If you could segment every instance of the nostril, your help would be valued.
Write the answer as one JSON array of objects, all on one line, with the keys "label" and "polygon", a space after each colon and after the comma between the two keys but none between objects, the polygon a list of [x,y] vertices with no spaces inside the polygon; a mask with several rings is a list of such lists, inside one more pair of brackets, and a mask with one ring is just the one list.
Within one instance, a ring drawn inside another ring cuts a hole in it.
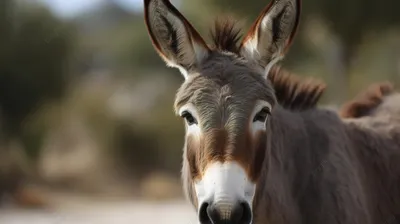
[{"label": "nostril", "polygon": [[244,202],[242,203],[238,203],[234,206],[233,206],[231,210],[220,210],[224,207],[219,204],[210,204],[205,202],[201,204],[199,211],[199,219],[200,223],[205,224],[217,224],[226,223],[245,224],[249,224],[252,220],[252,212],[250,207],[248,203]]},{"label": "nostril", "polygon": [[243,202],[245,203],[241,203],[242,212],[242,216],[240,220],[241,220],[240,223],[250,223],[252,219],[252,214],[251,209],[249,205],[250,204]]},{"label": "nostril", "polygon": [[209,205],[208,203],[203,203],[200,208],[199,213],[199,219],[200,223],[211,223],[211,221],[208,215],[208,212],[207,212]]},{"label": "nostril", "polygon": [[242,223],[243,217],[244,216],[244,212],[245,210],[243,204],[245,203],[240,203],[242,204],[237,204],[233,210],[231,214],[231,218],[230,216],[232,222],[235,223]]},{"label": "nostril", "polygon": [[217,224],[221,223],[221,215],[217,208],[217,205],[215,204],[212,205],[207,207],[206,211],[208,216],[208,220],[207,224]]}]

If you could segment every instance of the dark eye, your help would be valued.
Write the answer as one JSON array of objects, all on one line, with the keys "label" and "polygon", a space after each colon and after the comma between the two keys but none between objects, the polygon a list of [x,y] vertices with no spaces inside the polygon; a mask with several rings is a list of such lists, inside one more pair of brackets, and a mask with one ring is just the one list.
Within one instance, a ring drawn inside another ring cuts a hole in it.
[{"label": "dark eye", "polygon": [[267,119],[268,117],[271,113],[269,108],[266,107],[264,108],[256,114],[253,120],[253,122],[260,121],[258,122],[262,122],[264,123]]},{"label": "dark eye", "polygon": [[182,112],[181,117],[185,119],[189,126],[195,124],[197,124],[197,120],[187,111],[183,111],[185,112]]}]

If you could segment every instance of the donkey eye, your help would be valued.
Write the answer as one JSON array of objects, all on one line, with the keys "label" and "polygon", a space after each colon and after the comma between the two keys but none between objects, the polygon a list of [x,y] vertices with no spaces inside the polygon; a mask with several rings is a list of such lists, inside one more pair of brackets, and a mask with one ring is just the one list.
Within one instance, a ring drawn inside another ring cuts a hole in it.
[{"label": "donkey eye", "polygon": [[183,111],[185,112],[182,112],[181,117],[185,119],[189,126],[195,124],[197,124],[197,120],[187,111]]},{"label": "donkey eye", "polygon": [[256,114],[253,120],[253,122],[259,121],[260,122],[265,122],[270,114],[271,114],[270,109],[265,107],[266,108],[264,108]]}]

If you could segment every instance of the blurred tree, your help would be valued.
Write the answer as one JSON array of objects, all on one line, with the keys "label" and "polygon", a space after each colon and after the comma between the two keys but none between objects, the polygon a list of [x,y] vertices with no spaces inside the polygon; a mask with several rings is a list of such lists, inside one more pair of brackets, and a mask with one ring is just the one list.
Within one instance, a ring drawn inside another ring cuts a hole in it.
[{"label": "blurred tree", "polygon": [[[36,198],[35,194],[24,194],[23,182],[31,175],[35,175],[33,167],[29,166],[29,162],[34,162],[38,153],[40,142],[44,133],[37,130],[30,132],[24,129],[24,124],[28,117],[34,113],[45,101],[58,99],[62,96],[67,85],[67,76],[70,56],[73,40],[73,29],[67,24],[57,19],[46,9],[36,5],[18,1],[8,0],[1,0],[0,5],[0,120],[0,198],[5,194],[9,194],[21,206],[32,206],[43,205],[40,200],[34,202],[28,198]],[[18,141],[22,143],[24,147],[19,147]],[[25,159],[30,157],[30,161]]]},{"label": "blurred tree", "polygon": [[[62,96],[67,85],[67,76],[69,65],[69,57],[71,53],[73,39],[73,28],[68,24],[61,21],[55,17],[46,9],[38,5],[25,3],[19,4],[11,0],[1,0],[0,5],[0,107],[2,119],[3,138],[6,142],[9,139],[17,139],[23,137],[23,130],[24,122],[30,114],[34,113],[37,108],[42,103],[48,100],[58,99]],[[28,151],[32,156],[36,153],[33,151]]]}]

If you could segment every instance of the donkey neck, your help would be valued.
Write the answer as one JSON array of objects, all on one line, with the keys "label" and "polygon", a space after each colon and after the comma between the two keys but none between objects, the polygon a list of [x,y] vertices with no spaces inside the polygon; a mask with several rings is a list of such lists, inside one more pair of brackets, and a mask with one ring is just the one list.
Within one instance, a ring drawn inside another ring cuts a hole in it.
[{"label": "donkey neck", "polygon": [[[271,137],[269,149],[269,162],[268,166],[274,166],[286,173],[289,178],[298,177],[301,171],[306,171],[307,166],[310,166],[310,169],[314,168],[312,165],[317,162],[324,155],[328,152],[329,145],[331,141],[331,129],[332,125],[336,128],[342,127],[342,123],[335,112],[325,109],[319,109],[315,108],[308,110],[297,112],[290,111],[278,106],[274,109],[271,121]],[[303,168],[301,169],[294,169],[292,168]]]},{"label": "donkey neck", "polygon": [[308,184],[312,176],[318,172],[320,166],[323,166],[329,152],[330,143],[332,142],[330,128],[334,125],[342,128],[341,122],[335,112],[324,109],[312,109],[300,112],[291,112],[277,105],[272,114],[270,139],[268,144],[263,175],[258,186],[264,186],[257,191],[258,197],[267,200],[265,201],[260,200],[255,203],[266,203],[269,208],[267,213],[271,217],[286,217],[294,220],[288,223],[296,223],[299,217],[300,211],[300,203],[306,191],[310,190]]}]

